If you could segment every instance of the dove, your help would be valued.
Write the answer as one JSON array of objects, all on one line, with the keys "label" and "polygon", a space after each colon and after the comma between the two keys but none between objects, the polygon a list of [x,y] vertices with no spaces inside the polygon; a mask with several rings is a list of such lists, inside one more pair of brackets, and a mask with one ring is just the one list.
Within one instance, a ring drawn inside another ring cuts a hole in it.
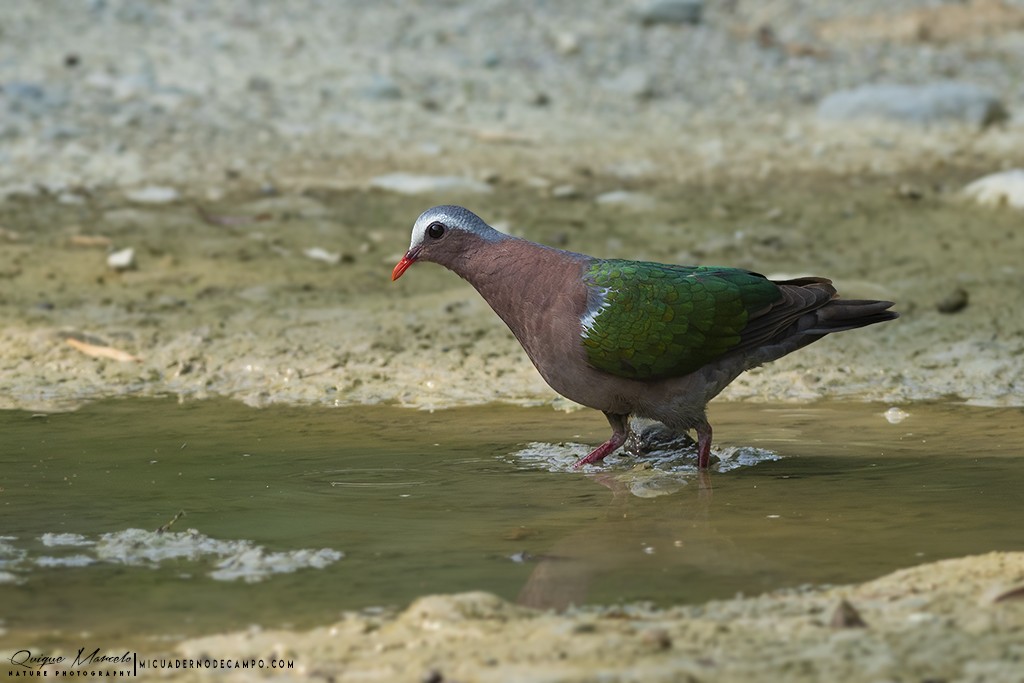
[{"label": "dove", "polygon": [[409,249],[392,270],[393,282],[417,261],[440,264],[469,282],[510,329],[544,380],[556,392],[573,401],[603,412],[612,429],[611,437],[577,462],[576,467],[600,461],[623,445],[630,433],[630,417],[649,418],[680,434],[696,431],[699,469],[709,468],[713,431],[706,417],[706,405],[742,372],[777,359],[831,334],[896,319],[893,302],[840,298],[831,280],[817,276],[773,281],[756,272],[730,267],[678,265],[593,257],[547,246],[499,232],[464,207],[447,205],[429,208],[414,222]]}]

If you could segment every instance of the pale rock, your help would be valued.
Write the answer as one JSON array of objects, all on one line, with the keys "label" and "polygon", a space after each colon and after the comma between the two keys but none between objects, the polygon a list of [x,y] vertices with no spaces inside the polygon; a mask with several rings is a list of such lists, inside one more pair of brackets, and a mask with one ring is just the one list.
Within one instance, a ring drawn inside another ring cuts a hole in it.
[{"label": "pale rock", "polygon": [[636,209],[648,209],[653,207],[656,203],[653,197],[642,193],[623,190],[617,190],[604,193],[595,198],[596,203],[603,205],[613,205]]},{"label": "pale rock", "polygon": [[425,175],[401,172],[397,172],[374,177],[369,184],[370,188],[410,195],[443,192],[488,193],[492,191],[491,186],[483,182],[470,178],[458,176],[439,176]]},{"label": "pale rock", "polygon": [[554,36],[554,45],[556,50],[560,55],[567,56],[577,54],[580,50],[580,40],[576,34],[569,32],[560,32]]},{"label": "pale rock", "polygon": [[303,254],[308,258],[330,264],[335,265],[341,261],[342,255],[336,252],[330,252],[320,247],[314,247],[303,250]]},{"label": "pale rock", "polygon": [[615,76],[601,81],[601,87],[608,92],[634,98],[638,100],[647,100],[655,97],[656,93],[653,80],[648,72],[641,67],[631,67],[624,70]]},{"label": "pale rock", "polygon": [[140,188],[128,191],[125,194],[126,198],[135,203],[148,204],[164,204],[176,201],[180,198],[179,192],[174,188],[166,186],[149,185]]},{"label": "pale rock", "polygon": [[1014,169],[987,175],[972,182],[964,188],[964,193],[978,203],[985,206],[1004,206],[1024,210],[1024,169]]},{"label": "pale rock", "polygon": [[110,253],[107,258],[107,265],[112,269],[118,271],[130,270],[136,268],[135,253],[134,248],[128,247]]},{"label": "pale rock", "polygon": [[835,121],[884,120],[920,125],[959,123],[981,128],[1006,119],[1008,115],[1005,107],[995,94],[985,88],[973,84],[953,81],[940,81],[919,85],[885,84],[871,84],[832,93],[820,102],[817,114],[819,119]]}]

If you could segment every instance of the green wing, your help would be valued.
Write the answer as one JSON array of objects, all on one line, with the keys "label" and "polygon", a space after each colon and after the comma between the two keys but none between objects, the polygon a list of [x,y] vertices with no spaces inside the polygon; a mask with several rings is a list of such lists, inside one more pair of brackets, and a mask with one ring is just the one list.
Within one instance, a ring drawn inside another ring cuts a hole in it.
[{"label": "green wing", "polygon": [[742,332],[752,316],[765,310],[782,297],[779,288],[761,275],[740,269],[709,267],[690,267],[621,260],[595,260],[584,277],[588,292],[588,310],[582,320],[582,340],[591,366],[612,374],[633,379],[656,379],[686,375],[715,360],[740,344]]}]

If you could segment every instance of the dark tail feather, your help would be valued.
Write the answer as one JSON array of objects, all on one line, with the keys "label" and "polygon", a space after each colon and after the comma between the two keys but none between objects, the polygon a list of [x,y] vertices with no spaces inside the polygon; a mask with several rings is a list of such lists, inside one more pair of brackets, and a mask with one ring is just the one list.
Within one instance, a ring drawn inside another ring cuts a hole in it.
[{"label": "dark tail feather", "polygon": [[823,335],[841,331],[848,330],[895,319],[900,316],[897,312],[888,310],[894,303],[887,301],[861,300],[851,300],[836,298],[816,311],[816,322],[809,328],[801,331],[805,334],[812,335]]},{"label": "dark tail feather", "polygon": [[743,332],[742,342],[718,362],[718,369],[723,373],[728,373],[728,380],[712,385],[716,393],[741,371],[778,359],[818,340],[831,333],[858,328],[899,318],[898,312],[888,310],[895,304],[887,301],[840,299],[830,281],[823,278],[802,278],[777,283],[782,293],[781,302],[769,308],[750,322]]}]

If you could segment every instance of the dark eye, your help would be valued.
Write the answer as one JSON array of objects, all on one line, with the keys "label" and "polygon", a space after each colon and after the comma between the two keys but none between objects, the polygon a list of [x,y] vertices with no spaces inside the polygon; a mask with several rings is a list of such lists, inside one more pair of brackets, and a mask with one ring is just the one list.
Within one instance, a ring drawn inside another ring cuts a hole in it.
[{"label": "dark eye", "polygon": [[428,226],[427,231],[427,235],[433,239],[438,239],[444,235],[446,227],[441,223],[439,222],[433,222]]}]

